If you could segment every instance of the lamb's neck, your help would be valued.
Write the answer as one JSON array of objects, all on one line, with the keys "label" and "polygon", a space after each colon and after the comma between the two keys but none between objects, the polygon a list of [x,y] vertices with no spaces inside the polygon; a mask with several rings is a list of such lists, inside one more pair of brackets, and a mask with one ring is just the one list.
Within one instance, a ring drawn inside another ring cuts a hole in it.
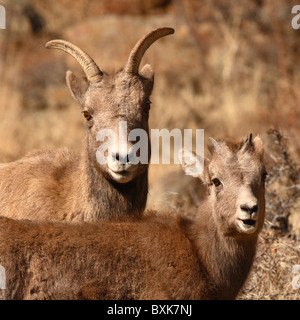
[{"label": "lamb's neck", "polygon": [[217,299],[234,299],[243,285],[251,268],[256,249],[257,237],[242,237],[237,238],[230,235],[224,235],[217,227],[212,215],[212,210],[208,202],[199,214],[199,220],[194,224],[193,228],[194,242],[198,251],[200,263],[205,266],[209,278],[217,294]]},{"label": "lamb's neck", "polygon": [[120,220],[124,218],[128,220],[131,216],[133,219],[141,217],[142,213],[145,209],[148,192],[148,172],[146,171],[131,181],[125,184],[120,184],[113,181],[107,176],[106,178],[99,170],[94,167],[95,163],[90,157],[88,153],[82,154],[81,167],[81,181],[83,181],[80,192],[87,201],[83,201],[90,204],[85,210],[89,220],[107,220],[116,219]]}]

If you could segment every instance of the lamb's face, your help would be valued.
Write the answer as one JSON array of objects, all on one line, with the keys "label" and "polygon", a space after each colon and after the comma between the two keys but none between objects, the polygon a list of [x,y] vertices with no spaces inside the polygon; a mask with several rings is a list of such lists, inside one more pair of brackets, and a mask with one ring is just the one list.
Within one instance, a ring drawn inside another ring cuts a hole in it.
[{"label": "lamb's face", "polygon": [[209,200],[212,208],[213,216],[216,225],[223,234],[235,236],[248,235],[257,235],[263,226],[265,210],[264,187],[266,176],[266,172],[263,160],[263,147],[261,139],[257,137],[252,141],[252,134],[248,138],[238,143],[232,143],[224,141],[218,142],[211,138],[212,146],[210,149],[212,156],[210,160],[206,159],[197,158],[199,172],[186,163],[182,163],[186,173],[199,178],[206,184],[209,191]]},{"label": "lamb's face", "polygon": [[246,139],[244,143],[234,144],[227,144],[223,142],[218,143],[219,147],[218,151],[214,149],[212,159],[206,169],[208,186],[210,193],[210,199],[213,210],[214,218],[222,233],[236,236],[256,234],[261,230],[263,223],[265,210],[264,187],[266,176],[266,172],[262,158],[262,144],[260,138],[255,138],[253,142],[249,143]]}]

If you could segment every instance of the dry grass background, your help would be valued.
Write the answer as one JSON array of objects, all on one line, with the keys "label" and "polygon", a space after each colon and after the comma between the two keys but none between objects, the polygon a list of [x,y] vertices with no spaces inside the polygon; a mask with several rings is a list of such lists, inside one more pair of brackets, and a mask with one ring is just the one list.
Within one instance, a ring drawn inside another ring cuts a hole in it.
[{"label": "dry grass background", "polygon": [[[237,139],[252,132],[261,135],[266,145],[266,158],[269,175],[267,186],[267,215],[265,227],[261,234],[257,257],[249,280],[239,296],[240,299],[300,299],[300,290],[292,289],[292,267],[300,263],[300,210],[299,206],[300,184],[300,144],[299,140],[300,118],[300,46],[299,42],[300,32],[291,28],[291,9],[298,1],[286,0],[243,0],[239,1],[227,0],[112,0],[82,0],[78,1],[64,0],[58,2],[30,0],[6,0],[1,2],[7,9],[7,30],[0,30],[0,71],[1,75],[0,96],[0,160],[12,161],[37,148],[54,148],[67,146],[75,150],[79,150],[85,131],[84,120],[76,103],[71,97],[65,83],[65,71],[70,69],[78,74],[82,72],[77,62],[71,57],[59,51],[46,50],[43,45],[52,38],[62,38],[75,43],[89,53],[104,71],[117,70],[123,66],[132,47],[139,38],[154,28],[164,26],[175,27],[175,35],[162,39],[150,48],[144,59],[144,63],[150,63],[154,68],[156,75],[150,119],[150,128],[205,129],[205,142],[209,136]],[[152,165],[150,171],[150,193],[148,206],[160,208],[168,206],[193,213],[206,192],[197,181],[182,174],[178,165]]]}]

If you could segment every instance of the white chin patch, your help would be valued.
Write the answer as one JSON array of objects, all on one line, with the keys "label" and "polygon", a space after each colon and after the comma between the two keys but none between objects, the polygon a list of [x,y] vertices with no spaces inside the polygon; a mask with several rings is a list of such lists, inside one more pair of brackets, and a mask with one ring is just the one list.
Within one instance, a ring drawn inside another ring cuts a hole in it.
[{"label": "white chin patch", "polygon": [[134,172],[130,172],[126,171],[115,172],[111,170],[108,171],[113,179],[114,180],[119,183],[126,183],[130,181],[134,178]]}]

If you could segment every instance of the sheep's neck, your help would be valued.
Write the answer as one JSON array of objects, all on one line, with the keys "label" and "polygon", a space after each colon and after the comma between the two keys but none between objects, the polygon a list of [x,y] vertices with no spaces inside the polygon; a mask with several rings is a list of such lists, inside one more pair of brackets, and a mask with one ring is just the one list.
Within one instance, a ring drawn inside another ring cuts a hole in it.
[{"label": "sheep's neck", "polygon": [[86,151],[82,156],[82,166],[84,167],[83,174],[85,182],[81,189],[81,191],[88,201],[90,205],[87,209],[87,215],[93,215],[88,219],[97,220],[108,220],[117,219],[119,220],[133,218],[139,218],[144,210],[146,205],[148,190],[148,172],[146,171],[141,174],[130,182],[124,184],[120,184],[113,181],[107,176],[101,173],[98,168],[96,169],[87,149]]}]

